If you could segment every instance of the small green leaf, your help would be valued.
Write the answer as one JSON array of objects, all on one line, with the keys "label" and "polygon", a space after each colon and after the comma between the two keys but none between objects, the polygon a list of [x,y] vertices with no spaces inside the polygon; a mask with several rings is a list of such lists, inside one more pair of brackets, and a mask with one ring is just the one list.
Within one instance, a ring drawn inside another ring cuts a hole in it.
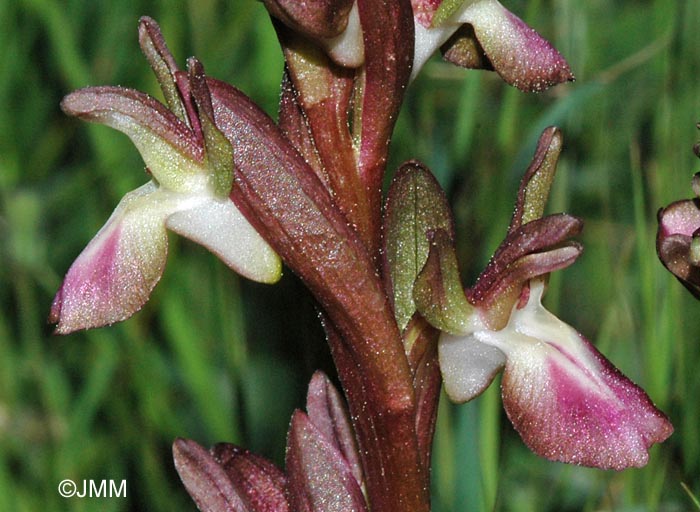
[{"label": "small green leaf", "polygon": [[393,296],[395,316],[400,329],[404,329],[416,310],[413,298],[413,288],[415,280],[427,260],[430,249],[428,233],[442,229],[453,238],[453,226],[450,209],[443,191],[431,173],[418,162],[412,161],[404,164],[397,173],[389,191],[384,222],[385,262],[388,268],[387,275],[390,279]]}]

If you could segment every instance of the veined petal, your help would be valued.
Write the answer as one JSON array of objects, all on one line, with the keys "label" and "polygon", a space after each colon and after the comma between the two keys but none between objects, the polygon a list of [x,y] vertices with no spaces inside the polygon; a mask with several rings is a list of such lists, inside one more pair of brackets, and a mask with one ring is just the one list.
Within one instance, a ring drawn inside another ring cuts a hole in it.
[{"label": "veined petal", "polygon": [[648,460],[648,449],[652,444],[664,441],[674,430],[667,417],[655,407],[645,392],[623,375],[580,334],[543,308],[540,302],[543,284],[532,282],[528,303],[521,309],[515,309],[507,327],[500,331],[481,331],[474,333],[477,339],[502,350],[506,355],[506,365],[502,385],[504,407],[512,423],[530,449],[547,459],[595,467],[620,470],[629,467],[642,467]]},{"label": "veined petal", "polygon": [[275,283],[281,276],[281,261],[279,257],[236,207],[229,198],[222,200],[212,197],[207,197],[193,208],[175,212],[167,219],[166,224],[168,228],[204,246],[214,253],[227,265],[241,275],[258,282]]},{"label": "veined petal", "polygon": [[69,270],[53,302],[49,321],[58,323],[56,332],[62,334],[81,329],[103,326],[128,318],[143,306],[162,274],[167,254],[167,238],[164,220],[173,207],[172,195],[162,192],[152,181],[128,194],[121,201],[107,222],[78,257]]}]

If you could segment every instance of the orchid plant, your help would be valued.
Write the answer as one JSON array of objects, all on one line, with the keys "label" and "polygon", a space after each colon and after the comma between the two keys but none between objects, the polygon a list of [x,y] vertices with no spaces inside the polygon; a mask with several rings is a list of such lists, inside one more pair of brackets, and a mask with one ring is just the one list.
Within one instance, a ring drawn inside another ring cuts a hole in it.
[{"label": "orchid plant", "polygon": [[202,511],[426,511],[430,509],[430,456],[441,384],[457,403],[473,400],[503,371],[502,390],[505,411],[526,444],[538,455],[557,461],[618,470],[647,463],[649,446],[667,439],[674,428],[641,389],[624,376],[586,339],[541,306],[549,273],[572,264],[583,248],[569,239],[581,231],[582,221],[566,214],[543,215],[563,141],[558,128],[545,129],[522,181],[508,233],[475,284],[464,289],[457,265],[454,223],[445,194],[424,164],[409,160],[396,171],[383,202],[382,193],[390,138],[406,89],[431,54],[440,49],[446,59],[463,67],[494,70],[508,83],[524,91],[537,91],[574,78],[564,58],[544,39],[495,0],[311,0],[266,0],[286,61],[277,123],[235,87],[206,76],[202,64],[192,57],[180,71],[155,21],[144,16],[139,23],[139,42],[162,88],[166,106],[142,92],[118,87],[91,87],[68,94],[61,105],[66,113],[113,127],[129,136],[143,157],[151,181],[124,197],[109,220],[72,265],[54,301],[50,318],[61,334],[120,321],[140,310],[164,270],[168,228],[205,246],[242,276],[271,284],[280,277],[281,261],[304,282],[316,299],[343,392],[320,372],[311,378],[305,412],[295,411],[289,429],[284,472],[262,457],[228,443],[205,449],[192,440],[178,439],[173,446],[175,465],[185,486]]}]

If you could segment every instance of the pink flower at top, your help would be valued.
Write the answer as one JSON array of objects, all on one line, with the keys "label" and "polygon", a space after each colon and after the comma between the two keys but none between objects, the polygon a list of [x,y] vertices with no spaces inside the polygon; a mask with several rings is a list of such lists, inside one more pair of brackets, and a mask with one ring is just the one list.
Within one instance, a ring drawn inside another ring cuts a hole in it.
[{"label": "pink flower at top", "polygon": [[554,84],[573,80],[573,75],[566,61],[553,46],[519,18],[505,8],[496,0],[412,0],[415,23],[415,55],[412,74],[415,78],[427,60],[438,48],[442,47],[445,58],[458,65],[469,68],[494,69],[507,83],[526,91],[541,91]]}]

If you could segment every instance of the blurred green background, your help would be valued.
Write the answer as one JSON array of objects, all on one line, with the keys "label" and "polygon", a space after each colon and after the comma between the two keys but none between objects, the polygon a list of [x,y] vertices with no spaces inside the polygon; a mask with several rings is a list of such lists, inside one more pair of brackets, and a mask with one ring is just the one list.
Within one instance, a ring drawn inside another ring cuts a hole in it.
[{"label": "blurred green background", "polygon": [[[333,371],[311,300],[289,272],[275,288],[241,281],[201,247],[172,236],[167,270],[150,301],[133,319],[116,326],[55,338],[46,322],[51,300],[70,264],[103,223],[122,195],[146,181],[140,157],[126,137],[104,127],[88,125],[64,116],[57,105],[64,94],[85,85],[118,84],[158,94],[158,87],[137,45],[137,18],[145,13],[157,18],[179,63],[193,53],[203,61],[210,75],[236,84],[274,116],[282,61],[265,11],[257,1],[104,1],[0,0],[0,134],[0,510],[195,510],[172,468],[170,446],[176,436],[190,437],[205,445],[226,439],[282,462],[287,423],[294,408],[303,406],[306,382],[316,368]],[[643,386],[674,423],[677,432],[663,445],[652,448],[649,466],[618,473],[567,466],[538,459],[525,448],[502,413],[497,385],[471,404],[455,407],[442,400],[434,454],[435,511],[682,511],[700,509],[693,497],[700,495],[700,306],[659,264],[654,251],[655,211],[673,200],[691,196],[690,177],[700,166],[690,149],[700,136],[694,126],[700,119],[700,1],[607,0],[504,1],[505,5],[545,35],[567,57],[578,80],[540,95],[527,95],[505,85],[492,73],[459,70],[434,59],[412,86],[395,135],[390,168],[411,157],[427,162],[449,193],[457,220],[460,255],[465,279],[473,280],[505,233],[518,183],[542,127],[557,123],[564,131],[565,147],[550,206],[584,218],[584,254],[574,266],[553,276],[547,306],[589,337],[622,371]],[[127,499],[61,499],[56,486],[62,479],[127,481]]]}]

